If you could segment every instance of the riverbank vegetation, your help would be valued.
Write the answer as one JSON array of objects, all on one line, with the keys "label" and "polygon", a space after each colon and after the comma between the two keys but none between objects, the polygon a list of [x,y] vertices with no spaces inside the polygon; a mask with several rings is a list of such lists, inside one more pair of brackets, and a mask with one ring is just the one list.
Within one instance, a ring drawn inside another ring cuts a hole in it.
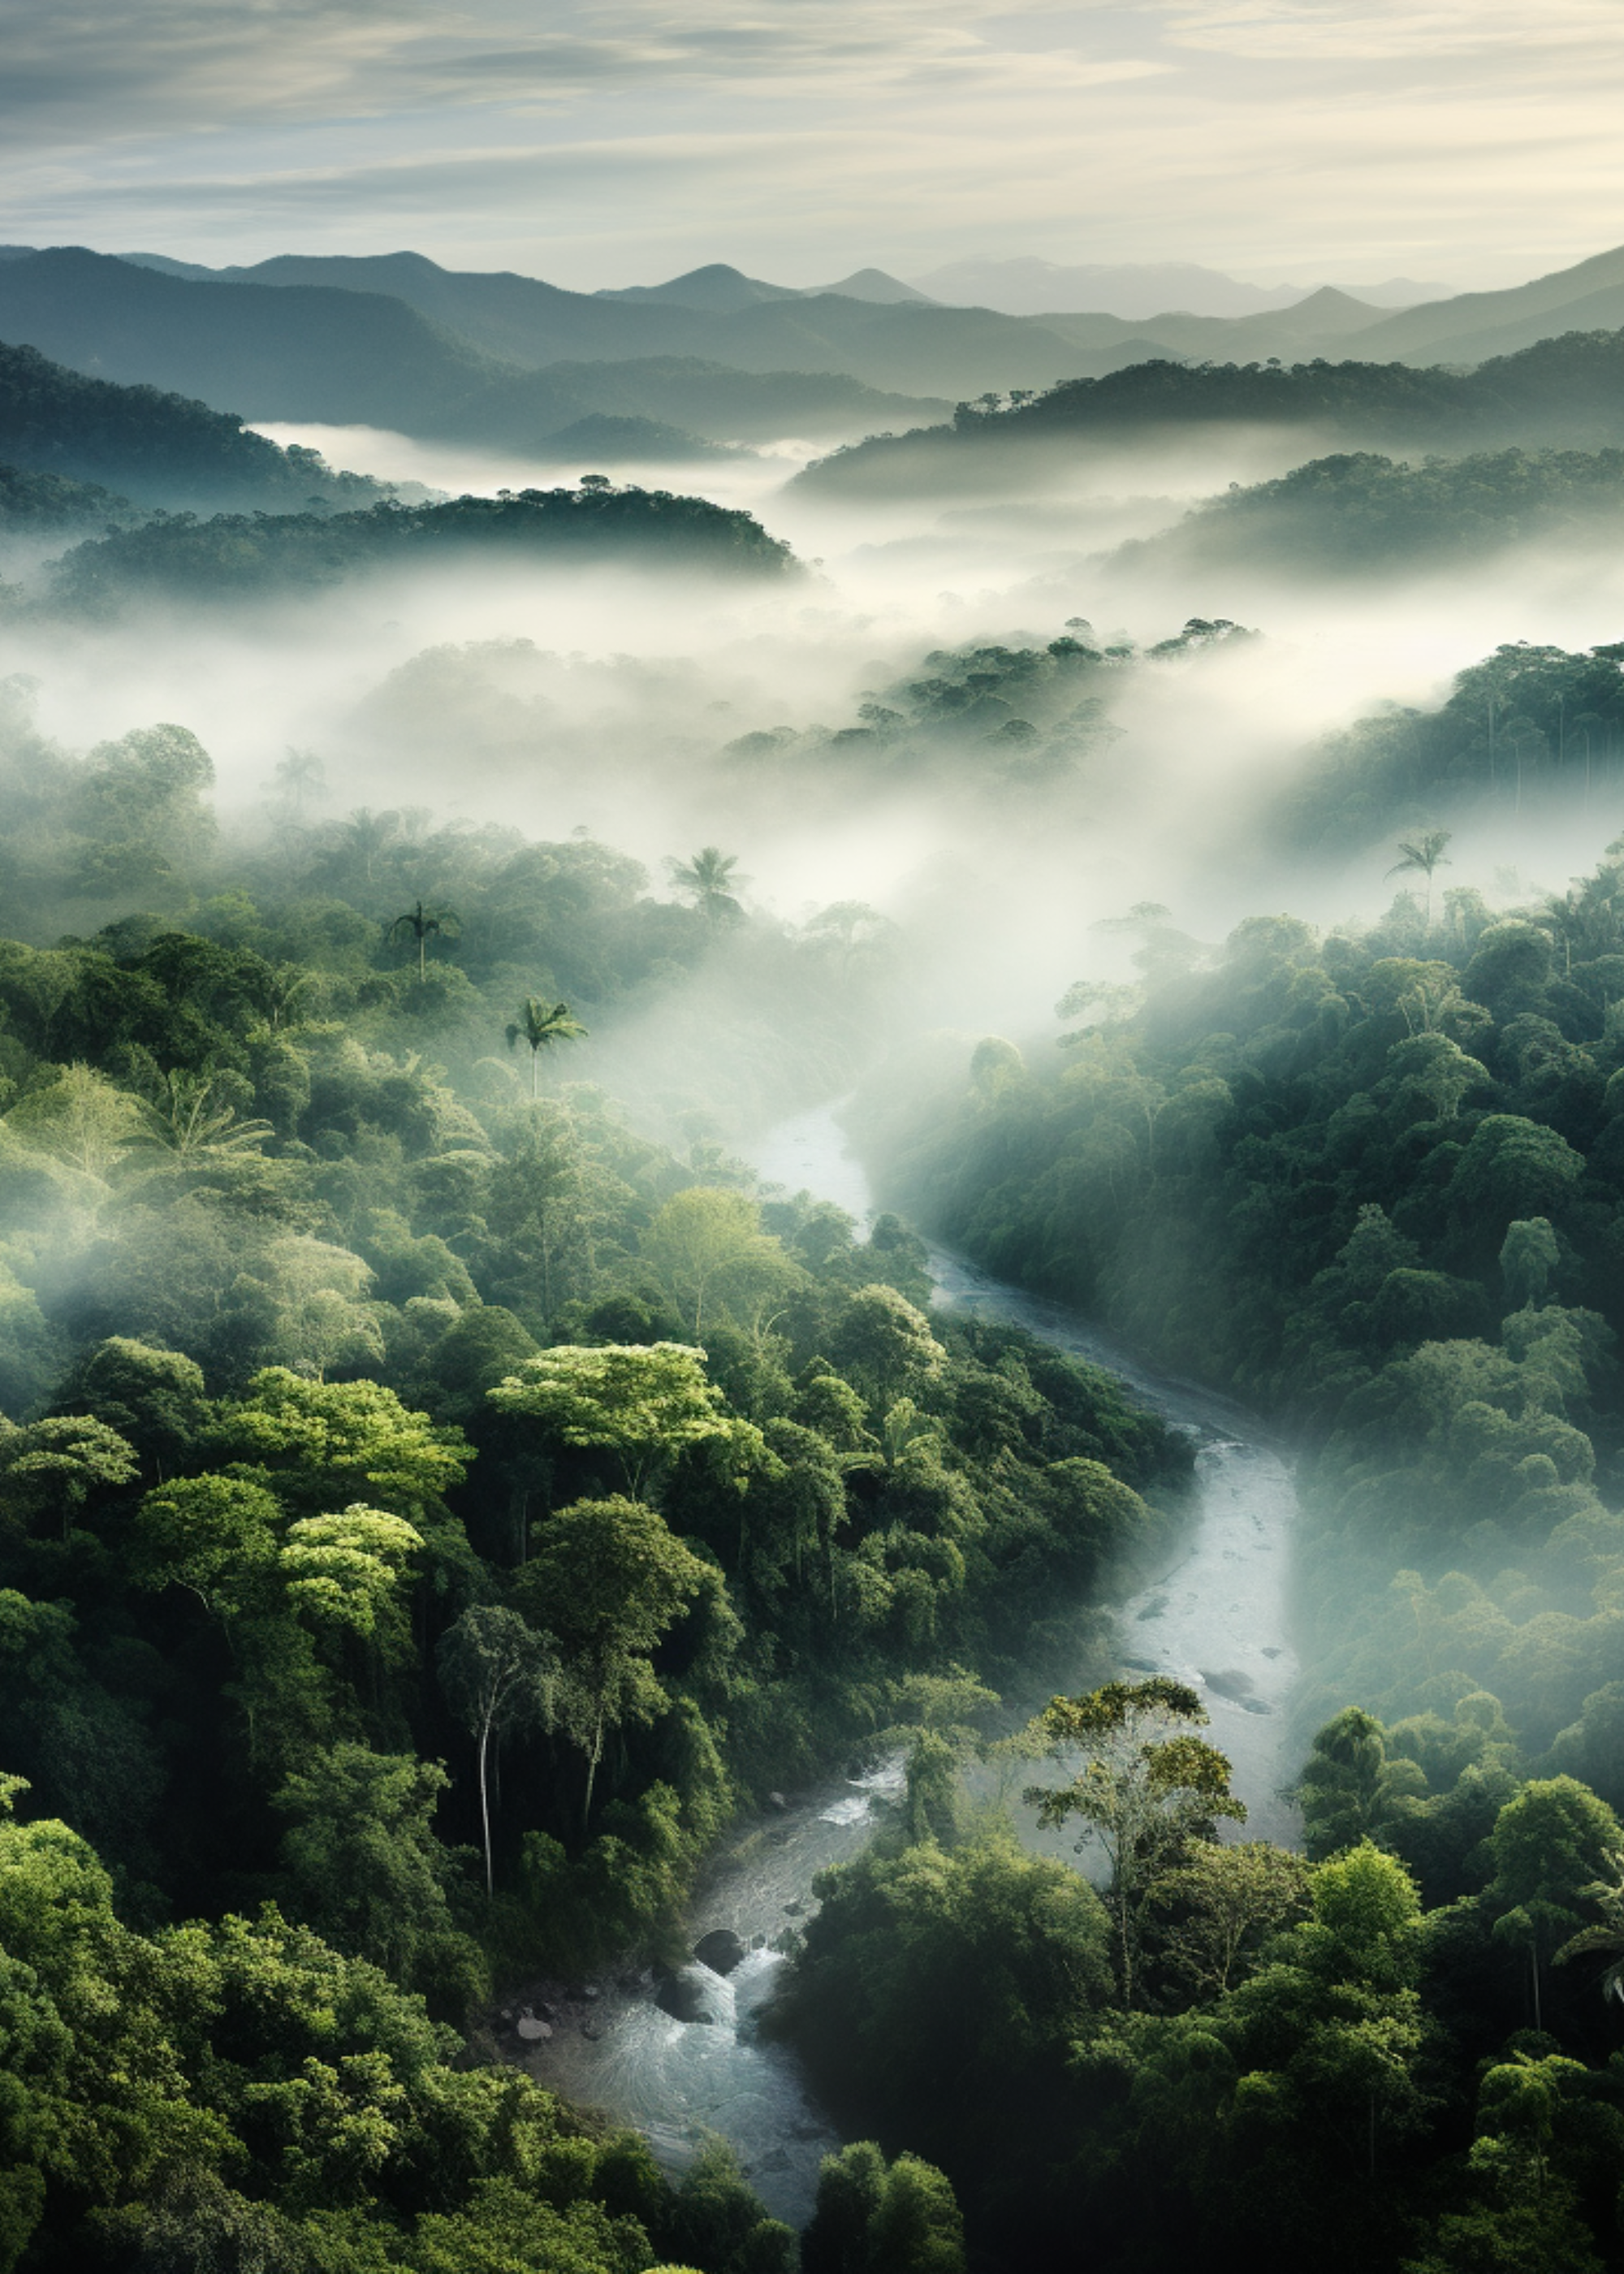
[{"label": "riverbank vegetation", "polygon": [[[1109,1954],[1125,1866],[1112,1857],[1096,1914],[1017,1931],[1049,1873],[993,1829],[935,1819],[831,1881],[801,1967],[809,2044],[882,2141],[908,2106],[907,2142],[951,2172],[990,2258],[1020,2265],[1086,2227],[1113,2266],[1237,2262],[1229,2236],[1269,2263],[1442,2270],[1616,2264],[1624,2079],[1612,2004],[1618,1918],[1624,1409],[1615,1360],[1623,1221],[1620,846],[1567,892],[1493,912],[1469,880],[1451,883],[1450,832],[1433,827],[1395,847],[1403,888],[1380,922],[1323,933],[1288,915],[1252,918],[1204,951],[1159,907],[1133,911],[1134,983],[1070,990],[1057,1041],[982,1043],[933,1086],[914,1066],[868,1084],[854,1120],[889,1197],[998,1274],[1104,1317],[1162,1366],[1226,1386],[1292,1429],[1302,1454],[1297,1615],[1304,1663],[1303,1804],[1309,1863],[1196,1834],[1150,1874],[1133,1965]],[[1445,773],[1477,725],[1592,687],[1596,728],[1617,709],[1617,656],[1508,649],[1462,680],[1444,712],[1391,728]],[[993,1999],[1009,2044],[1008,2133],[988,2156],[971,2074],[908,2016],[901,1985],[936,1968]],[[1337,752],[1342,792],[1358,788],[1360,742],[1381,762],[1390,731],[1380,720]],[[1137,1873],[1156,1859],[1143,1839],[1125,1851]],[[853,2012],[842,2037],[816,2017]]]},{"label": "riverbank vegetation", "polygon": [[[767,1191],[695,1123],[684,1156],[637,1129],[591,1081],[593,1055],[658,1005],[680,1051],[685,1017],[703,1021],[711,1060],[749,1059],[734,1105],[781,1112],[838,1074],[865,973],[836,937],[749,914],[727,854],[673,857],[673,900],[610,847],[359,811],[331,825],[302,821],[320,767],[293,752],[274,782],[275,841],[222,836],[207,752],[180,727],[144,728],[81,757],[45,742],[14,689],[6,798],[9,906],[34,937],[0,941],[0,1661],[11,1820],[0,1867],[13,2075],[4,2264],[642,2268],[660,2254],[737,2274],[782,2265],[786,2239],[715,2158],[673,2195],[638,2146],[584,2122],[512,2071],[466,2067],[455,2034],[500,1981],[663,1943],[699,1860],[735,1810],[904,1724],[955,1729],[1101,1636],[1090,1597],[1177,1520],[1189,1449],[1110,1379],[1011,1329],[929,1314],[920,1242],[892,1216],[864,1233],[830,1205]],[[766,1012],[794,998],[793,1047],[763,1052]],[[693,1101],[680,1088],[646,1103],[673,1137]],[[912,2165],[875,2201],[913,2202]]]}]

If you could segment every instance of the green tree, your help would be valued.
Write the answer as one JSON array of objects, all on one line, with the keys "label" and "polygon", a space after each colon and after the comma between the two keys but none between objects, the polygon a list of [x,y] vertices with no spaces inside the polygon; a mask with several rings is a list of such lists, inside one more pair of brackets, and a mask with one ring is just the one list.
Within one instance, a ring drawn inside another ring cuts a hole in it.
[{"label": "green tree", "polygon": [[1111,1873],[1108,1900],[1114,1912],[1124,2003],[1132,2007],[1144,1901],[1148,1889],[1196,1838],[1211,1837],[1214,1818],[1245,1821],[1246,1808],[1229,1790],[1230,1766],[1225,1756],[1193,1733],[1209,1719],[1196,1692],[1169,1677],[1154,1676],[1136,1685],[1116,1681],[1078,1698],[1056,1697],[1032,1726],[1063,1766],[1081,1758],[1067,1785],[1034,1788],[1026,1795],[1048,1827],[1080,1818],[1086,1828],[1079,1849],[1095,1838]]},{"label": "green tree", "polygon": [[481,1815],[487,1897],[494,1892],[488,1773],[490,1752],[507,1731],[530,1724],[549,1725],[553,1719],[558,1664],[541,1636],[516,1612],[498,1605],[472,1605],[441,1638],[436,1654],[440,1686],[477,1744]]},{"label": "green tree", "polygon": [[119,1432],[135,1449],[147,1475],[159,1482],[165,1472],[189,1461],[209,1418],[202,1370],[190,1356],[126,1337],[112,1337],[102,1342],[86,1354],[63,1381],[56,1399],[59,1412],[91,1415]]},{"label": "green tree", "polygon": [[1384,1725],[1361,1707],[1347,1706],[1318,1731],[1297,1787],[1297,1799],[1304,1813],[1308,1854],[1317,1861],[1366,1838],[1380,1841],[1402,1812],[1404,1801],[1425,1795],[1428,1781],[1415,1762],[1389,1757]]},{"label": "green tree", "polygon": [[1494,1873],[1486,1897],[1495,1912],[1495,1937],[1524,1950],[1528,1955],[1534,2027],[1542,2028],[1542,1961],[1588,1925],[1580,1907],[1590,1891],[1607,1876],[1609,1864],[1624,1848],[1624,1834],[1612,1809],[1571,1776],[1532,1781],[1500,1811],[1489,1842]]},{"label": "green tree", "polygon": [[444,1514],[441,1495],[463,1481],[470,1449],[460,1429],[432,1425],[426,1414],[407,1408],[394,1390],[372,1380],[331,1385],[307,1379],[284,1367],[271,1367],[253,1375],[244,1397],[222,1403],[207,1442],[222,1463],[242,1462],[264,1471],[274,1489],[295,1511],[316,1513],[342,1491],[418,1522]]},{"label": "green tree", "polygon": [[676,890],[693,899],[706,921],[714,927],[741,920],[744,912],[734,894],[750,880],[737,873],[738,856],[725,854],[715,846],[707,846],[686,862],[672,859],[666,863],[671,880]]},{"label": "green tree", "polygon": [[729,1439],[749,1427],[726,1413],[722,1393],[704,1377],[703,1352],[686,1345],[659,1341],[650,1344],[563,1345],[539,1352],[487,1394],[500,1410],[537,1419],[567,1444],[585,1449],[602,1448],[615,1455],[633,1497],[640,1497],[658,1466],[695,1445]]},{"label": "green tree", "polygon": [[392,942],[409,937],[415,940],[418,952],[420,982],[425,978],[426,940],[431,937],[453,941],[461,937],[462,922],[455,911],[446,906],[430,909],[418,899],[412,910],[398,915],[388,924],[387,937]]},{"label": "green tree", "polygon": [[1388,877],[1403,873],[1423,873],[1425,878],[1426,891],[1425,920],[1429,932],[1431,919],[1431,897],[1434,870],[1440,865],[1450,865],[1444,854],[1444,848],[1452,839],[1452,832],[1440,827],[1422,831],[1414,840],[1399,840],[1400,860],[1386,873]]},{"label": "green tree", "polygon": [[142,1129],[141,1103],[87,1065],[77,1062],[60,1070],[52,1080],[28,1092],[5,1116],[5,1127],[29,1145],[89,1178],[102,1182]]},{"label": "green tree", "polygon": [[67,1540],[78,1512],[94,1491],[127,1483],[139,1474],[139,1463],[132,1447],[117,1431],[90,1417],[50,1417],[18,1428],[0,1419],[0,1475],[13,1509],[26,1515],[42,1512],[59,1516],[62,1539]]},{"label": "green tree", "polygon": [[423,1547],[422,1535],[401,1517],[354,1502],[341,1512],[301,1519],[289,1525],[277,1562],[289,1600],[320,1624],[372,1641],[381,1636],[397,1640],[405,1631],[397,1600],[413,1555]]},{"label": "green tree", "polygon": [[285,1779],[274,1803],[289,1823],[282,1842],[282,1857],[301,1916],[335,1947],[368,1961],[410,1986],[423,1987],[460,1941],[448,1901],[457,1860],[435,1837],[432,1819],[449,1779],[442,1766],[414,1757],[378,1755],[359,1744],[343,1742]]},{"label": "green tree", "polygon": [[1507,1299],[1514,1310],[1538,1306],[1543,1300],[1549,1280],[1560,1263],[1560,1248],[1552,1226],[1543,1216],[1509,1223],[1499,1258]]},{"label": "green tree", "polygon": [[641,1252],[674,1299],[693,1335],[701,1336],[707,1306],[749,1305],[786,1291],[801,1276],[777,1239],[763,1233],[758,1204],[741,1194],[703,1186],[678,1193],[669,1200],[640,1240]]},{"label": "green tree", "polygon": [[560,1041],[586,1038],[589,1030],[573,1016],[568,1005],[560,1000],[550,1005],[541,998],[528,996],[518,1020],[509,1023],[505,1031],[508,1046],[511,1050],[523,1040],[531,1052],[531,1101],[538,1095],[538,1072],[541,1053]]},{"label": "green tree", "polygon": [[155,1589],[173,1585],[187,1589],[230,1631],[234,1623],[265,1601],[266,1584],[276,1569],[285,1512],[268,1488],[248,1478],[215,1473],[173,1480],[146,1495],[136,1513],[132,1564],[138,1584]]},{"label": "green tree", "polygon": [[891,2163],[873,2142],[856,2142],[823,2161],[814,2218],[802,2240],[801,2274],[963,2274],[966,2260],[963,2220],[951,2185],[939,2169],[906,2152]]},{"label": "green tree", "polygon": [[556,1694],[558,1718],[587,1761],[583,1823],[590,1822],[593,1788],[609,1729],[628,1722],[649,1722],[665,1712],[667,1701],[649,1660],[654,1647],[707,1581],[707,1566],[673,1535],[656,1510],[620,1496],[581,1502],[556,1512],[545,1526],[535,1554],[515,1577],[515,1600],[534,1629],[556,1639],[560,1662]]},{"label": "green tree", "polygon": [[259,1353],[320,1383],[333,1367],[381,1367],[385,1355],[384,1336],[376,1306],[368,1299],[375,1276],[365,1260],[350,1250],[302,1231],[278,1231],[241,1276],[236,1291],[239,1299],[263,1311]]},{"label": "green tree", "polygon": [[912,1396],[941,1374],[947,1357],[923,1314],[891,1286],[875,1284],[857,1290],[846,1306],[835,1330],[830,1352],[840,1372],[850,1376],[882,1411],[900,1396]]},{"label": "green tree", "polygon": [[1222,1996],[1239,1977],[1243,1965],[1269,1937],[1303,1914],[1309,1901],[1310,1867],[1302,1856],[1262,1841],[1232,1844],[1196,1843],[1183,1864],[1162,1875],[1147,1890],[1149,1909],[1175,1915],[1160,1932],[1160,1956],[1203,2001]]},{"label": "green tree", "polygon": [[260,1118],[240,1119],[235,1107],[219,1097],[215,1079],[180,1069],[166,1074],[157,1102],[140,1101],[141,1126],[127,1142],[131,1156],[149,1166],[186,1170],[214,1168],[257,1153],[274,1133],[271,1122]]}]

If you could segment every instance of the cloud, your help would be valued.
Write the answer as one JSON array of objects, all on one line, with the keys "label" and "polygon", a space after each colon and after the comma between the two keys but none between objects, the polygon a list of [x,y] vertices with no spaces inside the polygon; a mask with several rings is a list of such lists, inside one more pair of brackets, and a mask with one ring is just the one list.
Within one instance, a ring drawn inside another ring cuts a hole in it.
[{"label": "cloud", "polygon": [[1624,237],[1624,213],[1610,215],[1624,76],[1614,0],[1551,0],[1537,15],[1508,0],[990,0],[957,8],[923,0],[0,0],[0,123],[11,160],[1,232],[26,241],[152,242],[207,260],[251,259],[293,246],[366,252],[404,232],[451,265],[516,267],[581,285],[645,280],[716,257],[808,282],[870,260],[909,274],[962,253],[1036,252],[1061,260],[1194,259],[1252,274],[1440,272],[1462,283],[1512,282]]},{"label": "cloud", "polygon": [[1245,0],[1238,6],[1168,10],[1169,36],[1179,45],[1214,49],[1251,60],[1302,62],[1389,61],[1513,55],[1525,59],[1591,53],[1612,72],[1617,62],[1619,19],[1615,0],[1543,0],[1537,19],[1518,0],[1473,0],[1471,4],[1409,6],[1397,0],[1354,6],[1339,0]]},{"label": "cloud", "polygon": [[0,87],[0,115],[33,140],[117,137],[182,127],[205,132],[240,120],[308,122],[454,104],[557,105],[605,91],[748,89],[764,80],[791,86],[853,84],[876,67],[893,76],[988,60],[987,42],[918,0],[806,0],[747,7],[719,0],[684,15],[638,1],[553,7],[539,28],[532,9],[495,0],[475,11],[410,0],[368,5],[368,0],[147,0],[139,6],[38,5],[38,0],[0,0],[0,34],[8,63]]}]

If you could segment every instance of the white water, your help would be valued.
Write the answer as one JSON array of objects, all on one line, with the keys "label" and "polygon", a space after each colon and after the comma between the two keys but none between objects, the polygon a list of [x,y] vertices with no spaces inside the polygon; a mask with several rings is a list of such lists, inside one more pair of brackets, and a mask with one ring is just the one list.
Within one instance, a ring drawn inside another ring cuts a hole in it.
[{"label": "white water", "polygon": [[[754,2024],[808,1909],[815,1874],[859,1851],[902,1777],[895,1762],[869,1777],[839,1781],[748,1830],[719,1856],[691,1913],[693,1937],[726,1926],[753,1946],[717,2004],[733,2022],[684,2025],[658,2009],[648,1984],[608,1991],[595,2011],[596,2037],[565,2034],[528,2053],[528,2065],[547,2083],[643,2130],[665,2168],[680,2171],[707,2133],[729,2139],[749,2180],[774,2215],[803,2225],[813,2208],[819,2164],[841,2138],[813,2098],[790,2049],[757,2039]],[[1255,1419],[1214,1393],[1147,1372],[1106,1335],[1057,1307],[990,1278],[943,1249],[930,1250],[936,1306],[1011,1321],[1125,1380],[1139,1397],[1198,1441],[1199,1513],[1170,1569],[1118,1609],[1123,1670],[1175,1674],[1201,1691],[1211,1717],[1211,1737],[1234,1764],[1234,1786],[1250,1809],[1245,1835],[1293,1842],[1297,1819],[1279,1790],[1293,1769],[1284,1706],[1298,1670],[1286,1626],[1286,1555],[1295,1502],[1288,1470]],[[870,1187],[830,1107],[780,1123],[753,1148],[761,1182],[829,1199],[862,1222],[874,1213]],[[1071,1835],[1039,1834],[1028,1811],[1016,1809],[1028,1845],[1073,1857]]]}]

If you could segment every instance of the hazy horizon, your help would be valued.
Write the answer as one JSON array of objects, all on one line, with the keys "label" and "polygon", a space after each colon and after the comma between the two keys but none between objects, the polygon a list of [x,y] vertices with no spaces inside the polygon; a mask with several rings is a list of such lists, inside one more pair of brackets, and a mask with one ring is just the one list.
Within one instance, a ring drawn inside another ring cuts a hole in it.
[{"label": "hazy horizon", "polygon": [[12,241],[141,245],[212,263],[253,260],[284,249],[366,253],[410,245],[455,267],[511,267],[576,290],[648,282],[715,260],[802,285],[873,265],[906,277],[957,258],[1032,256],[1065,262],[1194,261],[1269,285],[1447,275],[1457,290],[1508,286],[1624,239],[1614,154],[1621,68],[1614,14],[1598,0],[1559,0],[1534,19],[1500,1],[1410,11],[1392,1],[1251,0],[1251,4],[1010,5],[927,12],[906,0],[857,10],[846,0],[756,12],[718,0],[678,25],[642,0],[554,8],[542,24],[508,0],[455,11],[426,0],[220,10],[190,0],[135,10],[34,10],[6,0],[10,169],[0,235]]}]

